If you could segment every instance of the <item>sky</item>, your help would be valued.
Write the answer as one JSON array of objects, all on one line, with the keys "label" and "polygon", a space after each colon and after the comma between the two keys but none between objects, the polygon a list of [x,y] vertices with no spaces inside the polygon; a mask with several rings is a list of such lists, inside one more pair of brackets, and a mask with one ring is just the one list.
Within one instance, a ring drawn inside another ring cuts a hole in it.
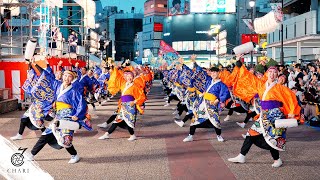
[{"label": "sky", "polygon": [[120,10],[124,10],[124,12],[131,12],[131,7],[135,7],[135,12],[139,13],[139,12],[143,13],[144,3],[147,0],[100,0],[102,4],[103,7],[108,6],[118,6],[118,11]]}]

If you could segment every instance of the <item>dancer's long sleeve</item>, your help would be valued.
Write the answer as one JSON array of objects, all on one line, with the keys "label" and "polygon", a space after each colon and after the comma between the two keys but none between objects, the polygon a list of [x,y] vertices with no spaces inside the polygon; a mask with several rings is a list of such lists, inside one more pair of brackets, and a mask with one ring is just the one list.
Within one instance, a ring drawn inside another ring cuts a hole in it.
[{"label": "dancer's long sleeve", "polygon": [[300,111],[300,108],[297,101],[295,94],[288,88],[279,84],[276,84],[263,96],[266,90],[266,82],[258,78],[247,70],[243,65],[240,69],[237,80],[234,85],[234,94],[239,97],[243,100],[247,102],[248,102],[258,93],[262,101],[277,101],[281,103],[282,103],[282,108],[285,115],[291,114],[298,115],[299,115]]},{"label": "dancer's long sleeve", "polygon": [[116,68],[113,68],[112,73],[111,71],[110,77],[108,81],[108,91],[113,95],[117,94],[121,89],[121,88],[126,82],[123,76],[123,73],[119,72],[121,71]]}]

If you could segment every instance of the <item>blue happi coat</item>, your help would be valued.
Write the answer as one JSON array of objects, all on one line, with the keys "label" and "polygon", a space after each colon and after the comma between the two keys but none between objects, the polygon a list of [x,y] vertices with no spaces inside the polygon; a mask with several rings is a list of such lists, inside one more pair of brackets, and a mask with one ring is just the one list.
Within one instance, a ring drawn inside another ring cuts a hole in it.
[{"label": "blue happi coat", "polygon": [[[220,101],[218,102],[224,102],[231,97],[228,89],[226,85],[219,80],[217,80],[213,81],[213,80],[200,66],[196,67],[197,76],[193,76],[196,83],[195,84],[195,88],[202,93],[197,99],[194,103],[193,109],[194,117],[194,118],[191,125],[194,125],[199,124],[209,119],[212,124],[217,128],[221,129],[221,126],[219,118],[219,104],[217,105],[212,104],[216,98]],[[202,83],[204,84],[199,84]]]}]

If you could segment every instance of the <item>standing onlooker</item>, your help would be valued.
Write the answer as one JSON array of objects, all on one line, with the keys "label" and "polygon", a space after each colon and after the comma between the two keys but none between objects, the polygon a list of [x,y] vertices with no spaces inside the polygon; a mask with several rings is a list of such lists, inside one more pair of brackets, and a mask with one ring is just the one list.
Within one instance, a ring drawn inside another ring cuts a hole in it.
[{"label": "standing onlooker", "polygon": [[295,64],[294,68],[295,74],[295,79],[293,79],[297,82],[299,82],[300,77],[302,79],[303,79],[303,75],[301,71],[301,64]]},{"label": "standing onlooker", "polygon": [[70,53],[76,53],[76,49],[78,41],[78,39],[77,34],[73,31],[72,30],[71,34],[68,39],[69,44],[70,48],[70,50],[69,48]]},{"label": "standing onlooker", "polygon": [[279,76],[280,74],[284,74],[287,78],[288,77],[290,73],[288,72],[284,65],[278,65],[279,72]]},{"label": "standing onlooker", "polygon": [[302,72],[304,76],[303,77],[303,81],[304,83],[308,82],[309,78],[309,75],[306,69],[302,69]]}]

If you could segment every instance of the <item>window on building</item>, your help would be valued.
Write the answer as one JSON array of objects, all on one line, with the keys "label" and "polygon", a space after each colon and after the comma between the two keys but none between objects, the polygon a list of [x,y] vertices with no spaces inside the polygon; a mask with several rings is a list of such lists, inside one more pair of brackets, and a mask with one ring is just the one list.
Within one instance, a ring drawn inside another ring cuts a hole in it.
[{"label": "window on building", "polygon": [[296,37],[296,22],[294,25],[294,37]]},{"label": "window on building", "polygon": [[157,7],[162,8],[164,8],[164,4],[157,4]]},{"label": "window on building", "polygon": [[272,38],[274,43],[275,40],[274,35],[275,35],[274,31],[272,34],[273,36]]},{"label": "window on building", "polygon": [[305,18],[305,36],[307,33],[307,20]]},{"label": "window on building", "polygon": [[286,38],[287,40],[288,32],[287,25],[285,31],[286,29]]},{"label": "window on building", "polygon": [[154,8],[154,4],[151,4],[150,8]]},{"label": "window on building", "polygon": [[158,53],[158,49],[153,49],[153,54],[156,56]]},{"label": "window on building", "polygon": [[150,24],[152,21],[150,16],[150,18]]},{"label": "window on building", "polygon": [[167,8],[167,4],[164,4],[164,7]]}]

